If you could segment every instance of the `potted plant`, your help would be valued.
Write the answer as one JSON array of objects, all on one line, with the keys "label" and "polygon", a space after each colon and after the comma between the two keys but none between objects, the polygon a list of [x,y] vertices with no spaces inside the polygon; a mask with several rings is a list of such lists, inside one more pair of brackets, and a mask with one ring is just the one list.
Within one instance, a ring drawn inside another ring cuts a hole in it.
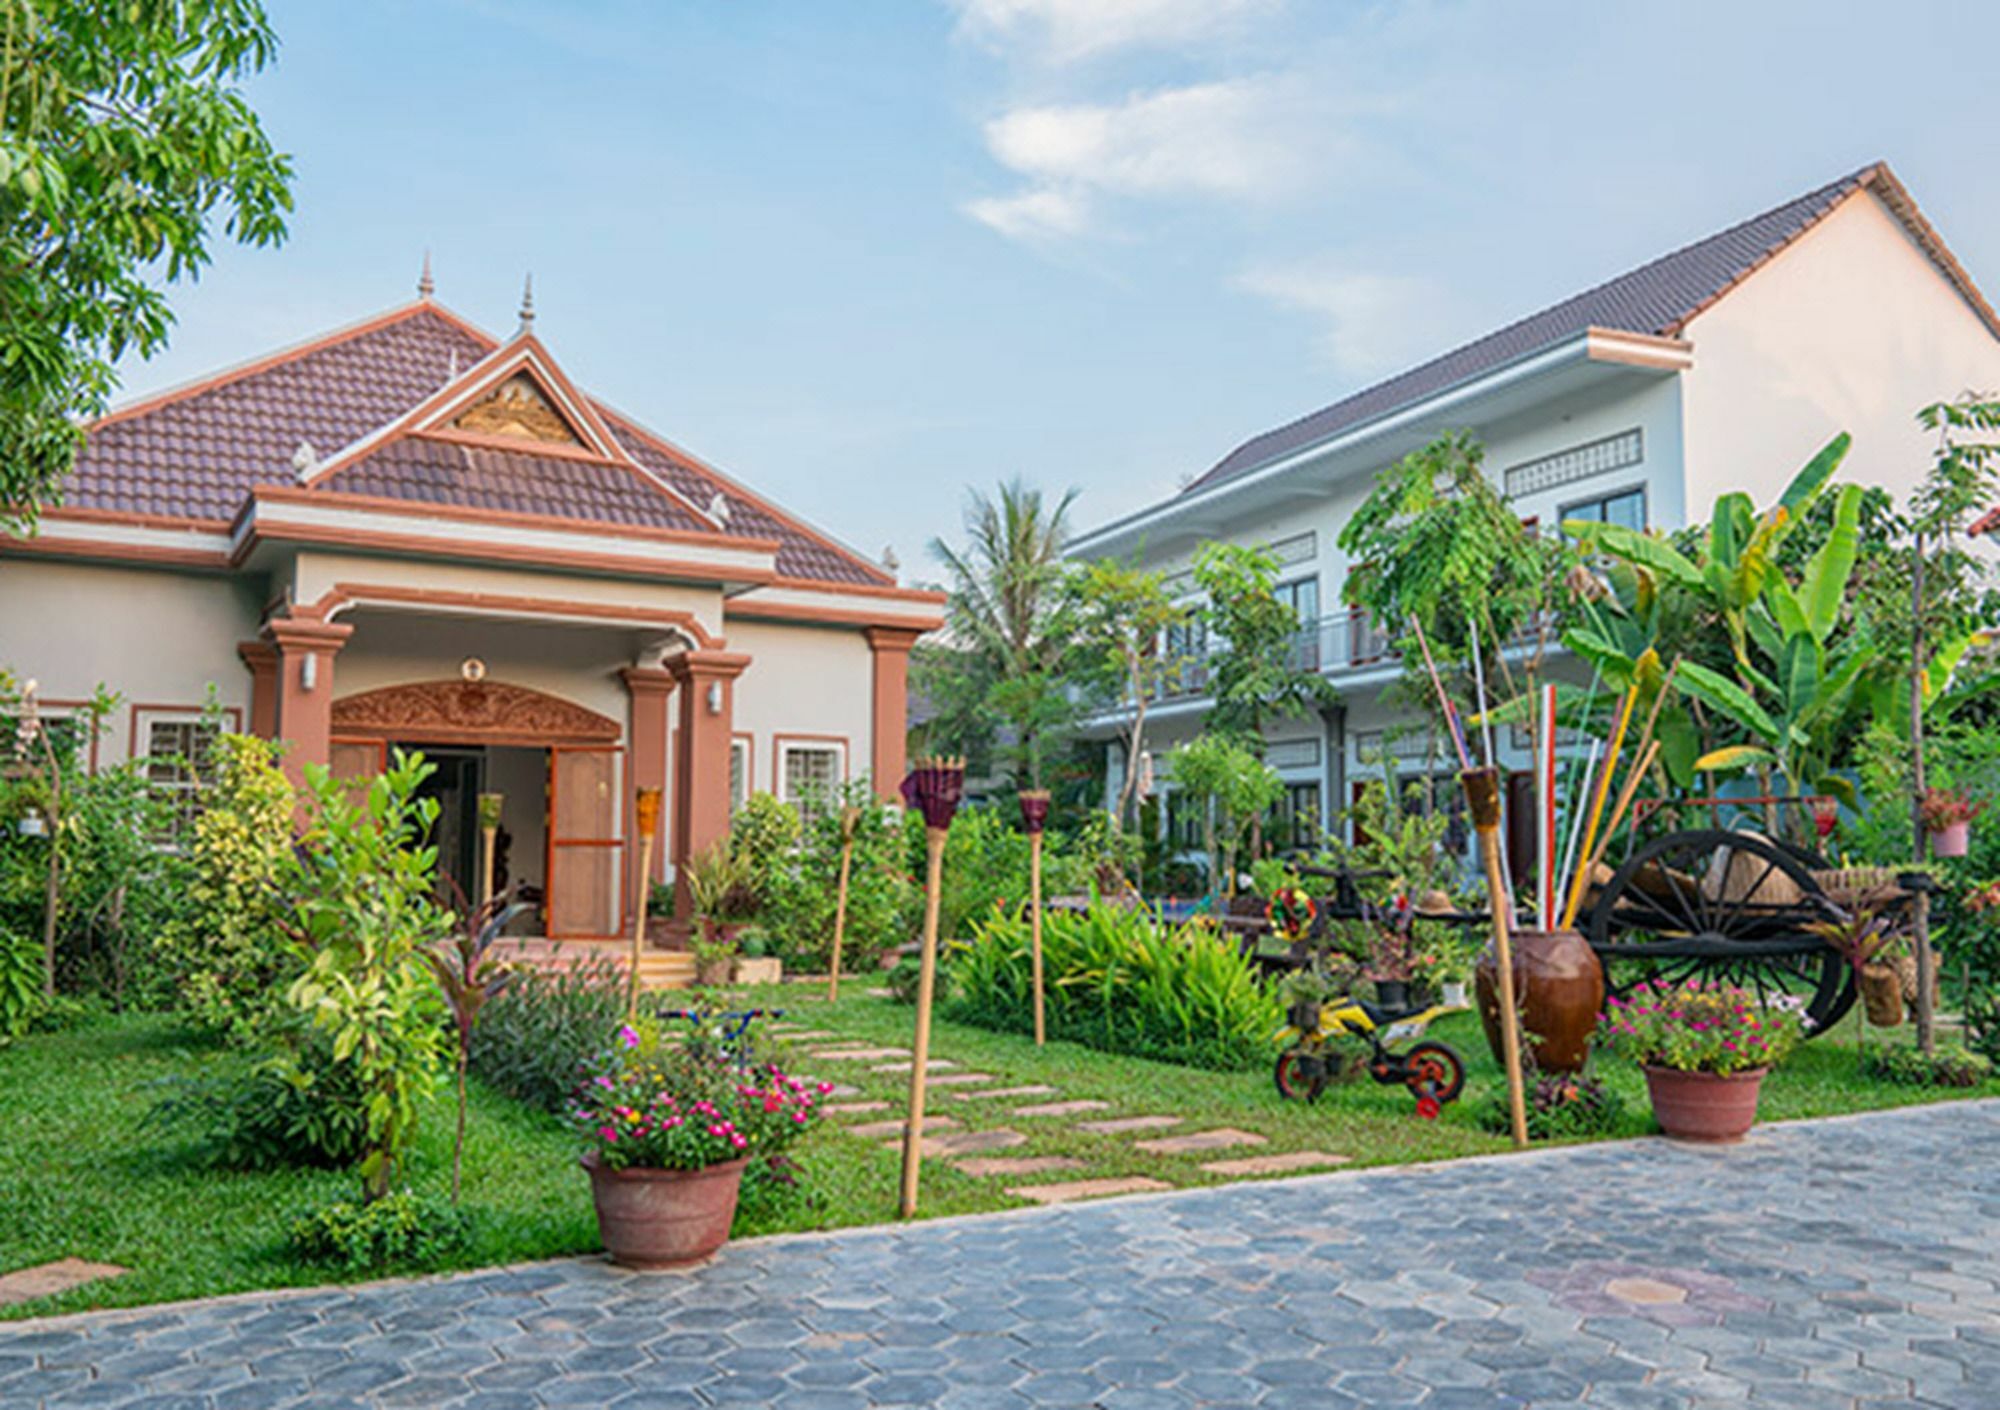
[{"label": "potted plant", "polygon": [[1859,893],[1851,907],[1837,918],[1808,927],[1839,953],[1855,971],[1868,1025],[1879,1028],[1894,1028],[1904,1023],[1903,978],[1894,961],[1902,940],[1895,922],[1886,912],[1888,894],[1878,891]]},{"label": "potted plant", "polygon": [[731,1054],[650,1025],[621,1027],[612,1042],[589,1062],[570,1116],[585,1146],[579,1162],[589,1174],[602,1239],[614,1262],[633,1268],[672,1268],[711,1256],[727,1240],[746,1168],[773,1159],[815,1123],[830,1083],[809,1084],[771,1064],[739,1071]]},{"label": "potted plant", "polygon": [[1968,853],[1970,824],[1983,810],[1983,805],[1950,788],[1929,788],[1920,805],[1925,828],[1929,832],[1932,854],[1941,858],[1963,858]]},{"label": "potted plant", "polygon": [[1782,998],[1766,1006],[1746,990],[1694,981],[1683,984],[1642,983],[1625,999],[1610,997],[1601,1024],[1601,1035],[1613,1050],[1643,1065],[1655,1116],[1665,1134],[1678,1139],[1715,1142],[1739,1140],[1755,1124],[1761,1081],[1770,1068],[1785,1058],[1802,1038],[1801,1004]]},{"label": "potted plant", "polygon": [[770,953],[770,936],[760,927],[754,924],[741,927],[736,934],[737,953],[734,959],[731,975],[733,982],[745,985],[779,983],[783,977],[783,964],[781,958]]},{"label": "potted plant", "polygon": [[750,884],[751,871],[747,860],[733,853],[726,839],[720,839],[687,861],[685,875],[694,927],[689,947],[696,964],[696,983],[710,987],[729,983],[732,963],[739,950],[737,931],[756,911],[756,898]]}]

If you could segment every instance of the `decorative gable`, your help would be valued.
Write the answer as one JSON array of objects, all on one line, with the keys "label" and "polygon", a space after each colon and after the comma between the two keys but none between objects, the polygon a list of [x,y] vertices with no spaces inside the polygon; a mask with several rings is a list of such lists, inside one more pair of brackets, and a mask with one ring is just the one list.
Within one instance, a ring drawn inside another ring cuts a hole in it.
[{"label": "decorative gable", "polygon": [[498,388],[460,413],[450,424],[456,429],[547,444],[583,445],[583,441],[562,413],[555,408],[531,375],[524,369],[505,380]]}]

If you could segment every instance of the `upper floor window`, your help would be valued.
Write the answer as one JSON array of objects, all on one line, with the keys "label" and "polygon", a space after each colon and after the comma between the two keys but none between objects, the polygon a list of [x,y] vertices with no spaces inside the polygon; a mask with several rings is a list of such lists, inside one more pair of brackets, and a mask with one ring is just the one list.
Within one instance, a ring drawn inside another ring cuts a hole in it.
[{"label": "upper floor window", "polygon": [[1575,520],[1619,525],[1637,531],[1646,529],[1646,495],[1643,487],[1634,487],[1613,494],[1572,504],[1563,509],[1560,516],[1563,521]]},{"label": "upper floor window", "polygon": [[1298,626],[1302,629],[1313,627],[1317,622],[1320,615],[1319,598],[1319,582],[1316,575],[1277,584],[1274,595],[1293,608]]}]

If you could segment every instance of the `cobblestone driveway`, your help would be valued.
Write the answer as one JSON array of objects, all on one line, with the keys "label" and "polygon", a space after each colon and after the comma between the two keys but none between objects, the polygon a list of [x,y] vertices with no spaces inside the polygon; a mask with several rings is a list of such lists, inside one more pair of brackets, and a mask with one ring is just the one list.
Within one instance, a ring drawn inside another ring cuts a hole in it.
[{"label": "cobblestone driveway", "polygon": [[1443,1410],[1577,1403],[1605,1407],[1938,1405],[1963,1410],[2000,1408],[2000,1103],[1990,1102],[1768,1129],[1733,1151],[1702,1151],[1650,1141],[1376,1174],[1338,1175],[873,1231],[742,1244],[699,1273],[631,1276],[586,1260],[404,1284],[75,1317],[0,1327],[0,1405],[197,1407],[231,1410],[284,1406],[670,1407],[739,1404],[818,1410],[897,1405],[960,1407],[1404,1406]]}]

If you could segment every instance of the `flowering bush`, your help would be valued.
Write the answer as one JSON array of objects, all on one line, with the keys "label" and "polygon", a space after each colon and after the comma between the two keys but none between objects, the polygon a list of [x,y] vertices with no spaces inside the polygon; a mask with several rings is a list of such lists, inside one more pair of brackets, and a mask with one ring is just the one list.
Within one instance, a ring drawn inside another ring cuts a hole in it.
[{"label": "flowering bush", "polygon": [[1644,1065],[1684,1071],[1726,1075],[1775,1065],[1785,1058],[1803,1037],[1802,1004],[1791,996],[1780,996],[1767,1005],[1743,989],[1696,981],[1683,984],[1641,983],[1627,999],[1609,998],[1599,1032],[1611,1049]]},{"label": "flowering bush", "polygon": [[1983,803],[1949,789],[1931,788],[1926,790],[1920,805],[1925,828],[1933,833],[1961,823],[1970,823],[1984,811]]},{"label": "flowering bush", "polygon": [[743,1157],[774,1157],[818,1120],[820,1100],[832,1090],[830,1083],[811,1084],[786,1075],[775,1063],[740,1071],[725,1057],[694,1048],[679,1033],[667,1034],[651,1024],[639,1029],[621,1026],[611,1044],[586,1065],[587,1078],[578,1091],[570,1115],[589,1152],[606,1168],[699,1169]]}]

